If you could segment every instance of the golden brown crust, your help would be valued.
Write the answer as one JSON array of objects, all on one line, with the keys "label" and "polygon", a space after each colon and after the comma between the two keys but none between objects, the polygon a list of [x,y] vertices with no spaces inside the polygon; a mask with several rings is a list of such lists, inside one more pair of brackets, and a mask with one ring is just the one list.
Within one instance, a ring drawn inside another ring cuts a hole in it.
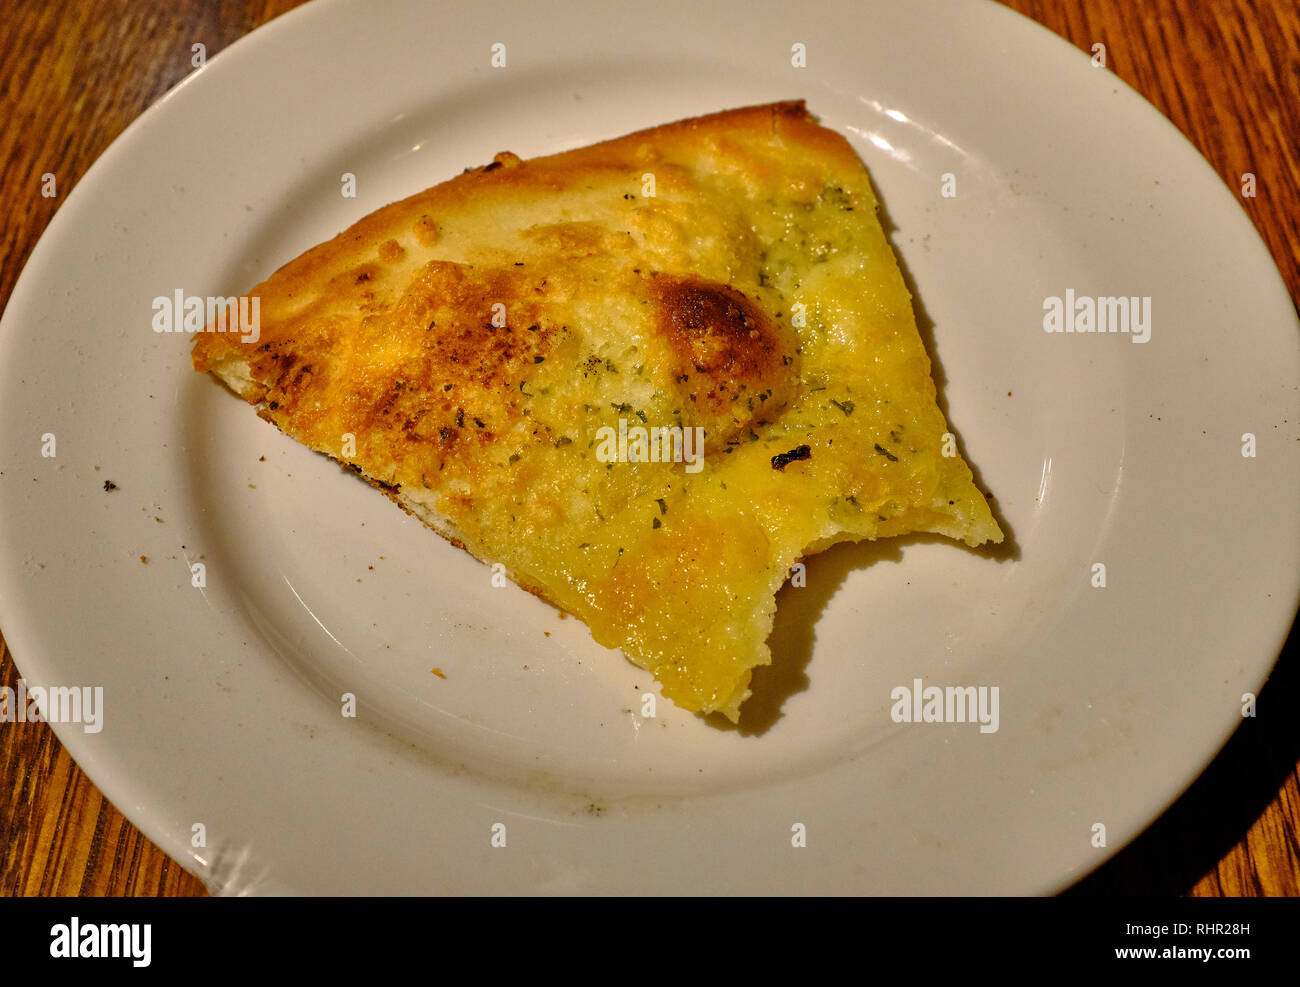
[{"label": "golden brown crust", "polygon": [[[379,311],[396,302],[396,287],[379,278],[380,273],[396,266],[414,269],[417,251],[454,250],[459,244],[448,244],[437,217],[466,210],[482,214],[537,195],[560,195],[593,180],[614,177],[634,194],[645,172],[655,172],[658,195],[671,194],[675,182],[683,180],[681,163],[698,161],[701,140],[717,145],[717,154],[769,186],[804,184],[810,193],[821,187],[824,175],[776,175],[768,161],[745,158],[744,140],[788,140],[813,151],[824,163],[853,171],[862,166],[843,137],[818,125],[801,100],[724,111],[659,126],[576,150],[529,160],[526,165],[508,151],[497,155],[495,161],[373,212],[335,237],[287,263],[247,294],[262,298],[263,334],[339,313]],[[527,228],[524,235],[545,249],[555,246],[547,234],[568,247],[561,255],[574,258],[629,246],[595,224],[571,224],[567,229]],[[196,371],[207,371],[245,349],[236,334],[205,332],[197,338],[192,357]],[[381,244],[373,259],[358,255],[358,245]]]}]

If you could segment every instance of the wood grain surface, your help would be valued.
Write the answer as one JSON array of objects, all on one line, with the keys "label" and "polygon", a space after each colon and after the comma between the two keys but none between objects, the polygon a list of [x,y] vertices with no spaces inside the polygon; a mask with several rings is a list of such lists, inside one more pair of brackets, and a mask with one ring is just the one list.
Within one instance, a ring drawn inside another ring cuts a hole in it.
[{"label": "wood grain surface", "polygon": [[[0,203],[4,216],[0,269],[0,307],[7,302],[26,259],[65,196],[114,138],[145,109],[191,71],[191,45],[201,41],[210,57],[249,31],[298,4],[295,0],[129,0],[77,0],[68,3],[8,2],[0,19]],[[1300,296],[1300,3],[1231,0],[1012,0],[1007,4],[1085,50],[1104,43],[1108,68],[1135,88],[1187,136],[1229,187],[1239,191],[1244,173],[1256,175],[1257,195],[1242,204],[1271,251],[1294,299]],[[1300,719],[1300,685],[1295,648],[1289,648],[1260,697],[1261,716],[1245,723],[1197,783],[1139,839],[1068,893],[1072,894],[1237,895],[1300,895]],[[200,895],[203,885],[138,832],[87,779],[45,724],[2,724],[0,728],[0,893],[8,895]],[[0,684],[14,687],[19,673],[0,638]],[[37,190],[46,171],[58,176],[59,197],[43,198]]]}]

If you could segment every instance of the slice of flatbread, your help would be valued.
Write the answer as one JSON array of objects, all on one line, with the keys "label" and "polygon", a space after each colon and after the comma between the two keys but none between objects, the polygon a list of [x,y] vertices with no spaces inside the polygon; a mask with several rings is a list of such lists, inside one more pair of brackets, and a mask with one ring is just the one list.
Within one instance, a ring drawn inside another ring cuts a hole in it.
[{"label": "slice of flatbread", "polygon": [[446,538],[588,625],[596,639],[653,673],[666,696],[685,709],[738,717],[753,667],[768,663],[776,593],[797,560],[836,543],[926,530],[978,545],[1003,538],[944,421],[903,278],[876,216],[876,203],[865,167],[843,137],[818,125],[801,102],[784,102],[685,120],[569,152],[524,161],[510,154],[375,212],[284,266],[248,294],[261,300],[259,334],[205,331],[194,342],[194,369],[213,372],[289,436],[348,465]]}]

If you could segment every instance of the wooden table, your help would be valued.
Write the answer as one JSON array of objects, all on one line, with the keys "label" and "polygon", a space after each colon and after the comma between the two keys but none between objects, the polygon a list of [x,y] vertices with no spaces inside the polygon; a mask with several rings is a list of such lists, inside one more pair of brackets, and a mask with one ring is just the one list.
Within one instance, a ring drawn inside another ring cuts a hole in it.
[{"label": "wooden table", "polygon": [[[249,0],[216,4],[195,0],[79,0],[59,4],[21,0],[0,21],[0,160],[5,218],[0,264],[0,305],[4,305],[31,250],[61,201],[36,194],[40,176],[53,171],[66,193],[131,121],[191,70],[191,44],[202,41],[209,57],[250,30],[296,5],[299,0]],[[1009,4],[1085,50],[1104,42],[1108,67],[1145,96],[1189,137],[1229,187],[1238,189],[1244,172],[1256,175],[1258,195],[1244,206],[1268,245],[1295,300],[1300,292],[1300,4],[1234,0],[1009,0]],[[1260,698],[1261,716],[1246,723],[1192,789],[1139,839],[1071,892],[1215,895],[1300,895],[1300,734],[1294,711],[1300,708],[1299,655],[1282,661]],[[11,895],[193,895],[205,893],[202,884],[141,835],[88,781],[45,724],[5,724],[0,732],[0,892]],[[18,674],[0,639],[0,682],[13,688]]]}]

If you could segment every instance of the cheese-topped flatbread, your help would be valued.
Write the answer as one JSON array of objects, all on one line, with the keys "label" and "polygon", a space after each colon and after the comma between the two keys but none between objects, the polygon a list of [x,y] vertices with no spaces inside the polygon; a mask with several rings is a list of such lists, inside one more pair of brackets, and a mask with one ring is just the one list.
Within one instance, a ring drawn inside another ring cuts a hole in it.
[{"label": "cheese-topped flatbread", "polygon": [[380,210],[287,264],[248,294],[260,298],[259,333],[205,332],[194,343],[194,369],[213,372],[288,435],[354,469],[439,533],[589,626],[595,639],[653,673],[666,696],[686,709],[738,717],[753,667],[768,663],[776,593],[797,560],[836,543],[927,530],[977,545],[1003,537],[948,433],[903,278],[881,228],[866,168],[843,137],[818,125],[800,101],[733,110],[662,126],[573,151],[524,161],[511,153]]}]

